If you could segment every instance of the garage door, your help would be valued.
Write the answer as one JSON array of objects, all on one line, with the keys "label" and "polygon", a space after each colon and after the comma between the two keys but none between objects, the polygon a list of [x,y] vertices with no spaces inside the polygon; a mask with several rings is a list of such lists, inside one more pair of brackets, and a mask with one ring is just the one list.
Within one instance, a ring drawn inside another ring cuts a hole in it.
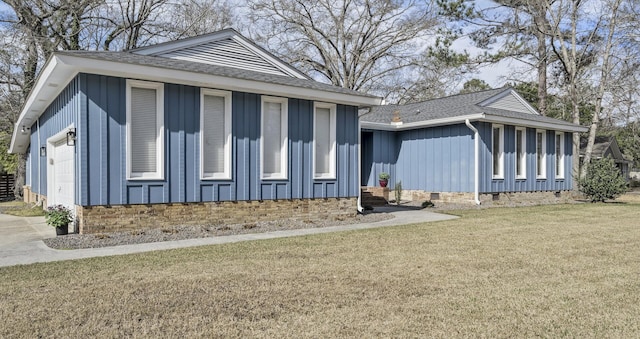
[{"label": "garage door", "polygon": [[47,187],[47,201],[49,206],[60,204],[66,206],[75,212],[75,200],[74,155],[75,147],[66,145],[66,138],[53,144],[52,151],[49,157],[49,166],[48,168],[51,172]]}]

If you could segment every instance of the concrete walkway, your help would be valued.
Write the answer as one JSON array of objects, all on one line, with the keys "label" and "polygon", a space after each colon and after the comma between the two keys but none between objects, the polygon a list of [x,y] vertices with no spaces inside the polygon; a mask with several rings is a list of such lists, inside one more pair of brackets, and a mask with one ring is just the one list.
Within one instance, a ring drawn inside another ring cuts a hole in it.
[{"label": "concrete walkway", "polygon": [[231,243],[247,241],[309,235],[352,230],[357,230],[454,219],[458,217],[421,210],[400,209],[391,207],[383,207],[375,210],[392,213],[396,218],[388,220],[366,224],[358,224],[338,226],[277,231],[263,233],[235,235],[141,244],[126,245],[110,247],[72,250],[57,250],[47,247],[41,239],[55,237],[55,229],[46,225],[43,217],[16,217],[0,213],[0,267],[43,262],[47,262],[127,254],[198,246]]}]

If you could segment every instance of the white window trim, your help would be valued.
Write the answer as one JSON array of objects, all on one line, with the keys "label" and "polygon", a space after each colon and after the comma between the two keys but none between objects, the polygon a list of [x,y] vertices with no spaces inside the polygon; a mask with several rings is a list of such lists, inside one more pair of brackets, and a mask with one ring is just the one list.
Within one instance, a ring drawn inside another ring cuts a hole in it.
[{"label": "white window trim", "polygon": [[[231,154],[232,132],[232,92],[202,88],[200,95],[200,176],[201,180],[232,180],[231,167],[232,158]],[[225,135],[224,156],[224,168],[223,172],[214,173],[204,172],[204,135],[203,131],[204,125],[204,99],[205,95],[223,97],[225,101],[225,124],[224,131]]]},{"label": "white window trim", "polygon": [[[260,155],[261,180],[286,180],[288,177],[288,104],[288,98],[266,96],[262,96],[261,101],[261,118]],[[265,102],[276,103],[281,103],[281,173],[264,173],[264,114],[265,110],[264,108]]]},{"label": "white window trim", "polygon": [[[164,138],[164,84],[162,83],[134,80],[127,79],[126,84],[126,131],[127,172],[127,180],[164,180],[164,153],[165,149]],[[157,153],[156,160],[157,162],[157,172],[132,172],[131,168],[132,158],[130,142],[132,136],[131,121],[131,87],[152,89],[156,89],[157,124],[157,128],[159,132],[157,138]]]},{"label": "white window trim", "polygon": [[538,157],[537,142],[538,134],[542,134],[542,155],[541,160],[542,158],[541,165],[541,174],[538,174],[537,168],[538,164],[536,163],[536,177],[538,179],[546,179],[547,170],[546,166],[547,162],[547,155],[546,134],[546,130],[536,130],[536,162],[537,162],[538,161]]},{"label": "white window trim", "polygon": [[[522,169],[523,175],[518,175],[517,170],[517,163],[516,166],[516,179],[526,179],[527,175],[527,151],[526,147],[527,143],[527,129],[523,127],[516,127],[515,137],[516,141],[515,146],[516,144],[516,150],[515,154],[516,158],[516,162],[519,162]],[[521,158],[518,158],[517,151],[518,136],[517,133],[518,131],[522,131],[522,148],[523,152]]]},{"label": "white window trim", "polygon": [[[315,102],[314,105],[314,117],[313,140],[313,153],[312,158],[314,173],[314,179],[336,179],[336,105],[327,103]],[[330,162],[329,167],[329,173],[318,173],[316,166],[316,121],[317,108],[325,108],[330,110],[330,140],[331,144],[329,158]]]},{"label": "white window trim", "polygon": [[[555,156],[556,162],[559,162],[559,168],[556,164],[556,169],[559,169],[559,174],[557,170],[556,172],[556,178],[559,179],[565,179],[565,154],[564,150],[565,144],[565,134],[562,132],[556,132],[555,136],[560,136],[560,157],[556,152]],[[556,141],[558,140],[554,140],[554,142]],[[557,144],[556,147],[557,149]]]},{"label": "white window trim", "polygon": [[[504,153],[504,126],[497,124],[492,124],[491,135],[491,139],[492,157],[491,161],[492,167],[492,179],[504,179],[504,160],[505,156]],[[499,163],[498,174],[494,174],[495,172],[494,163],[493,159],[495,150],[493,150],[494,142],[494,131],[497,127],[500,130],[499,135]]]}]

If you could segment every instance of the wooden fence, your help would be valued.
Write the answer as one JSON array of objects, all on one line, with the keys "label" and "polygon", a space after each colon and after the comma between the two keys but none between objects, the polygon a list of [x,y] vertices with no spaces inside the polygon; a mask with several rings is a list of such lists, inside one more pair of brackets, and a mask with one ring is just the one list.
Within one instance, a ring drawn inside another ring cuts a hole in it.
[{"label": "wooden fence", "polygon": [[14,193],[14,189],[15,179],[13,174],[2,174],[0,177],[0,200],[4,201],[5,200],[12,200],[15,198]]}]

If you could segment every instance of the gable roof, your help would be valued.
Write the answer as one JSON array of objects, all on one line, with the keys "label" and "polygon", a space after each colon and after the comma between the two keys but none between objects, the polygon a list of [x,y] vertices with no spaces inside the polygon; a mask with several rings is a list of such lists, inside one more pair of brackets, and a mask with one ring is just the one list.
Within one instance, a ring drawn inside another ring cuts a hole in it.
[{"label": "gable roof", "polygon": [[[248,46],[247,39],[232,30],[225,30],[218,34],[181,40],[182,45],[171,42],[154,46],[148,48],[122,52],[98,51],[62,51],[53,53],[43,67],[24,105],[14,128],[9,153],[24,153],[29,145],[29,133],[19,133],[22,126],[29,127],[33,124],[73,78],[79,73],[86,73],[187,85],[303,99],[357,106],[380,105],[382,98],[316,81],[300,75],[299,71],[273,56],[265,57],[268,53],[252,43],[256,57],[263,57],[261,66],[268,64],[285,73],[281,74],[271,70],[257,69],[256,63],[244,68],[242,61],[232,65],[224,65],[227,61],[218,63],[199,60],[184,60],[162,55],[168,51],[193,48],[200,42],[208,43],[232,36],[234,41],[243,41],[242,46]],[[244,53],[239,59],[245,58]],[[152,55],[157,52],[161,55]]]},{"label": "gable roof", "polygon": [[[396,130],[411,129],[464,122],[466,120],[499,123],[538,128],[545,128],[573,132],[584,132],[588,128],[562,120],[542,116],[534,109],[510,86],[496,89],[454,95],[420,102],[401,105],[387,105],[373,107],[370,112],[361,116],[362,128],[389,130]],[[392,123],[393,114],[398,110],[401,123]]]},{"label": "gable roof", "polygon": [[[596,136],[593,147],[592,152],[592,158],[596,159],[605,157],[610,156],[617,162],[632,162],[631,160],[627,159],[620,149],[616,138],[612,136]],[[580,155],[581,157],[585,155],[587,143],[588,142],[587,138],[580,138]]]},{"label": "gable roof", "polygon": [[276,75],[296,77],[302,79],[311,79],[289,64],[283,61],[239,33],[233,29],[225,29],[220,31],[204,35],[167,42],[131,50],[128,52],[140,55],[155,56],[178,60],[191,61],[214,65],[231,67]]}]

